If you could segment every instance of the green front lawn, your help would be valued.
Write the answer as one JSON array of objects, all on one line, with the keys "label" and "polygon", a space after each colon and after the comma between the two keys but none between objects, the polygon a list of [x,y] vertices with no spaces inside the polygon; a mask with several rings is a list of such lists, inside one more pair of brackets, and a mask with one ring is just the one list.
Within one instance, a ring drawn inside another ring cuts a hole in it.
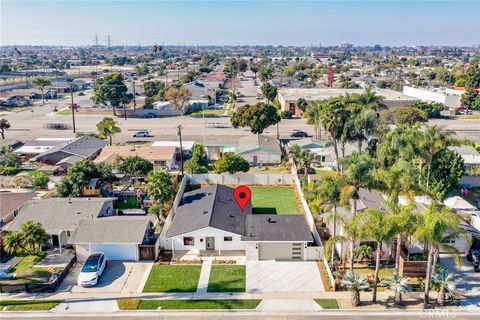
[{"label": "green front lawn", "polygon": [[153,267],[145,285],[143,292],[194,292],[197,290],[198,282],[201,270],[201,265],[161,265]]},{"label": "green front lawn", "polygon": [[71,109],[64,109],[55,113],[58,115],[71,115]]},{"label": "green front lawn", "polygon": [[3,309],[5,307],[10,311],[18,311],[39,310],[49,310],[55,307],[64,300],[2,300],[0,303],[0,309]]},{"label": "green front lawn", "polygon": [[[384,268],[386,267],[381,267],[379,270],[379,276],[380,280],[383,279],[387,279],[392,277],[396,270],[392,267]],[[361,268],[354,268],[354,272],[356,273],[360,273],[368,275],[369,274],[374,275],[375,269],[374,267],[365,267]]]},{"label": "green front lawn", "polygon": [[[205,110],[204,111],[204,116],[209,118],[216,117],[223,115],[226,112],[223,110],[215,110],[207,109]],[[199,118],[203,117],[202,112],[203,111],[196,111],[189,114],[192,117]]]},{"label": "green front lawn", "polygon": [[255,309],[261,301],[257,299],[233,300],[150,300],[126,299],[124,300],[118,300],[118,305],[121,310],[155,310],[159,308],[167,310],[190,309]]},{"label": "green front lawn", "polygon": [[314,299],[314,301],[324,309],[340,309],[339,305],[336,299]]},{"label": "green front lawn", "polygon": [[295,194],[293,187],[252,186],[250,188],[252,192],[252,201],[253,213],[258,214],[299,214],[301,213]]},{"label": "green front lawn", "polygon": [[245,292],[245,276],[246,270],[245,266],[229,265],[212,265],[212,270],[211,268],[207,292]]},{"label": "green front lawn", "polygon": [[30,255],[24,256],[20,262],[9,272],[16,275],[15,279],[9,280],[4,280],[0,281],[0,283],[11,284],[23,283],[28,282],[47,282],[52,274],[51,271],[56,271],[52,269],[42,268],[37,268],[33,266],[44,258],[45,254],[40,254],[38,255]]}]

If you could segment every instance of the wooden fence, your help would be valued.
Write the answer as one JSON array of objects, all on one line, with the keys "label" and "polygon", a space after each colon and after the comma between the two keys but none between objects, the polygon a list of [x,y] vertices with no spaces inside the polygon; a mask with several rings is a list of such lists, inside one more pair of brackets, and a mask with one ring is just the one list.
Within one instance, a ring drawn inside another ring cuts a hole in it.
[{"label": "wooden fence", "polygon": [[400,253],[399,269],[399,273],[401,276],[418,277],[425,277],[426,275],[427,265],[427,261],[408,261],[407,259],[407,255],[402,249]]}]

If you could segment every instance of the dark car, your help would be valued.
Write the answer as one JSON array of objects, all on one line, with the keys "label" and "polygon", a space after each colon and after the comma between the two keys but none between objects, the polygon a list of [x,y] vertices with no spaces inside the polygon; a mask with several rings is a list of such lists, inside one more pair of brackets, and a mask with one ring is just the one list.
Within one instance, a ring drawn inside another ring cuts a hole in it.
[{"label": "dark car", "polygon": [[300,130],[295,130],[290,133],[290,137],[294,138],[301,137],[308,137],[308,133],[305,132]]},{"label": "dark car", "polygon": [[154,118],[158,115],[156,113],[152,112],[148,112],[144,114],[143,113],[143,118]]},{"label": "dark car", "polygon": [[70,126],[66,124],[60,123],[50,123],[46,125],[47,130],[48,129],[55,130],[66,130],[70,129]]}]

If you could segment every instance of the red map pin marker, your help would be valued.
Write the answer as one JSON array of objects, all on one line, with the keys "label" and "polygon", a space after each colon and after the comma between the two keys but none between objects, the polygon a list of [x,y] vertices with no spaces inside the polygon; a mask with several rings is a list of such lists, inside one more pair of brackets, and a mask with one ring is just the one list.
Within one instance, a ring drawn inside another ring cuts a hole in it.
[{"label": "red map pin marker", "polygon": [[251,198],[251,190],[246,186],[242,185],[235,188],[233,193],[234,197],[242,212],[244,211],[244,209]]}]

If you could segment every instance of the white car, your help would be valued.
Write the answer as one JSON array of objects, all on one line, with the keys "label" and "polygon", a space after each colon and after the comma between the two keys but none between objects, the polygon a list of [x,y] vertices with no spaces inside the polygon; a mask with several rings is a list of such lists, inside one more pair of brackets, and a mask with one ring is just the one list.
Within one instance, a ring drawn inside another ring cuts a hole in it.
[{"label": "white car", "polygon": [[135,137],[149,137],[150,135],[149,136],[149,131],[145,130],[140,130],[142,131],[138,131],[134,132],[132,136]]},{"label": "white car", "polygon": [[80,274],[78,275],[77,284],[80,286],[86,287],[91,286],[95,286],[98,282],[104,271],[107,266],[106,256],[100,252],[98,253],[94,253],[89,256],[86,260],[82,267]]}]

